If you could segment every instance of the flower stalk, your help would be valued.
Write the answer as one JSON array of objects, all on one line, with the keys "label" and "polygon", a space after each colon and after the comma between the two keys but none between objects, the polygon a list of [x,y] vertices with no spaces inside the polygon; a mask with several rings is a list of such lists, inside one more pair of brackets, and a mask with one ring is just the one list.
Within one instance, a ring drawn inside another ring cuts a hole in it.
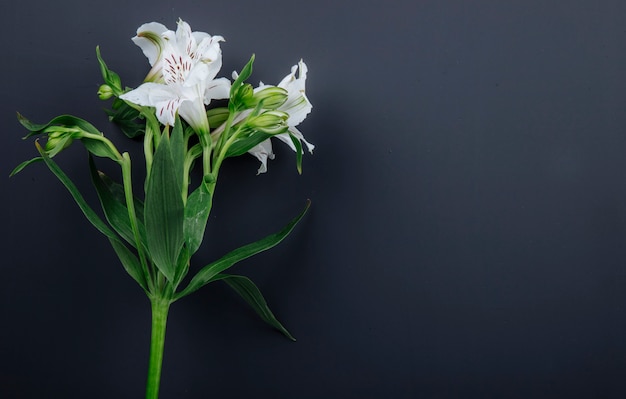
[{"label": "flower stalk", "polygon": [[147,380],[146,387],[146,399],[158,399],[163,359],[167,319],[168,314],[171,301],[158,297],[151,299],[152,320],[151,325],[151,333],[150,354]]}]

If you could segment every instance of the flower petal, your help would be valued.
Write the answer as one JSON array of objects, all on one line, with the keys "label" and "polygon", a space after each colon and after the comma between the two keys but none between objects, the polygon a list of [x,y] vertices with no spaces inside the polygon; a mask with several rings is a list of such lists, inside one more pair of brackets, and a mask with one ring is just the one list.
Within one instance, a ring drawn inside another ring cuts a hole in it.
[{"label": "flower petal", "polygon": [[[302,122],[311,111],[312,105],[305,93],[305,84],[307,72],[307,65],[301,60],[298,65],[294,65],[291,70],[291,73],[284,78],[277,86],[283,88],[288,91],[288,99],[281,107],[277,108],[282,111],[287,112],[290,116],[287,122],[290,127],[296,126]],[[299,68],[299,77],[296,79],[296,73]]]},{"label": "flower petal", "polygon": [[267,139],[254,147],[247,152],[252,154],[262,163],[258,170],[257,174],[265,173],[267,170],[267,162],[268,158],[270,159],[274,159],[274,154],[272,150],[272,145],[270,139]]},{"label": "flower petal", "polygon": [[230,94],[231,83],[228,79],[224,78],[219,78],[210,81],[206,86],[206,89],[204,93],[204,104],[208,105],[212,99],[225,99],[229,98]]},{"label": "flower petal", "polygon": [[151,106],[156,108],[156,115],[158,120],[163,124],[173,126],[176,113],[183,99],[174,86],[168,86],[160,84],[148,82],[131,91],[120,96],[120,98],[126,101],[143,106]]},{"label": "flower petal", "polygon": [[132,38],[132,41],[141,48],[144,54],[148,59],[151,66],[155,64],[159,58],[164,45],[162,34],[169,30],[163,24],[152,22],[141,25],[137,30],[136,36]]}]

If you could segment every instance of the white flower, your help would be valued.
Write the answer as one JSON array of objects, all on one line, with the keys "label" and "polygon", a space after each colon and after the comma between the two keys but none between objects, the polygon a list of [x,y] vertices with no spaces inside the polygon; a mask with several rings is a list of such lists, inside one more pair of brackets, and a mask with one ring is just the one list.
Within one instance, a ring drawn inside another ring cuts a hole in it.
[{"label": "white flower", "polygon": [[[305,82],[308,69],[305,63],[301,60],[298,65],[293,66],[290,74],[285,77],[277,86],[284,89],[288,92],[287,100],[277,110],[282,111],[288,114],[290,118],[287,119],[288,133],[284,133],[273,136],[284,142],[295,151],[297,150],[291,139],[290,134],[305,144],[311,154],[315,146],[307,141],[306,141],[302,133],[296,128],[306,117],[311,110],[312,106],[305,93]],[[256,157],[262,163],[257,173],[265,173],[267,170],[267,159],[274,159],[271,141],[268,139],[248,151],[248,152]],[[254,90],[258,90],[268,87],[263,85]],[[299,75],[296,79],[296,74],[299,68]]]},{"label": "white flower", "polygon": [[186,22],[179,20],[176,32],[166,29],[163,25],[156,23],[146,24],[139,28],[135,43],[141,48],[153,67],[149,75],[150,80],[135,89],[119,97],[138,105],[155,107],[158,120],[163,124],[173,126],[177,112],[185,120],[198,132],[208,132],[209,128],[205,107],[213,99],[229,98],[230,82],[224,78],[214,79],[222,65],[219,42],[224,40],[221,36],[212,36],[203,32],[193,32]]}]

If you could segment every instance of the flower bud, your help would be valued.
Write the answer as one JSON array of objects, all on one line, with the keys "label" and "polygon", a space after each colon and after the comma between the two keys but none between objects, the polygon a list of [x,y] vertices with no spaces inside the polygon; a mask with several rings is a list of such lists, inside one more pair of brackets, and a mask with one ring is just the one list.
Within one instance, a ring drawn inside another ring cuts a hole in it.
[{"label": "flower bud", "polygon": [[64,149],[70,146],[73,140],[81,137],[82,133],[81,128],[60,126],[49,126],[42,132],[48,135],[45,147],[44,148],[50,157],[54,156]]},{"label": "flower bud", "polygon": [[114,93],[112,88],[108,85],[104,84],[99,87],[98,93],[97,91],[98,97],[102,100],[106,100],[112,97]]},{"label": "flower bud", "polygon": [[249,118],[246,123],[251,128],[255,129],[264,133],[273,135],[286,132],[288,128],[287,121],[289,114],[279,111],[274,110],[272,111],[267,111],[259,115]]},{"label": "flower bud", "polygon": [[267,86],[263,88],[261,88],[256,92],[255,92],[253,97],[254,101],[254,108],[259,102],[263,101],[262,105],[264,109],[274,110],[276,109],[285,103],[288,97],[288,94],[286,90],[282,88],[274,86]]},{"label": "flower bud", "polygon": [[64,149],[70,146],[73,140],[70,136],[59,136],[53,137],[51,134],[48,139],[44,148],[50,157],[52,157],[57,154]]},{"label": "flower bud", "polygon": [[253,89],[250,84],[242,84],[236,91],[232,97],[232,101],[234,102],[236,109],[241,110],[250,108],[254,108]]}]

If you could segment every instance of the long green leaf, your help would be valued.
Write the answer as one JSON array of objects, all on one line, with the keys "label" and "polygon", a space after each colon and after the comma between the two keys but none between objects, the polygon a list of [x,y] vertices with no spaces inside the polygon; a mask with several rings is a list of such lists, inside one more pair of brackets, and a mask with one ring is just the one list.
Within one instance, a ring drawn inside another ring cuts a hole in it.
[{"label": "long green leaf", "polygon": [[49,158],[42,147],[37,143],[35,143],[37,148],[43,160],[51,171],[61,182],[67,189],[85,216],[93,226],[106,236],[108,237],[124,267],[131,276],[145,289],[145,280],[142,276],[138,262],[133,262],[131,255],[132,255],[120,240],[119,238],[93,210],[86,202],[78,189],[69,178],[52,159]]},{"label": "long green leaf", "polygon": [[29,160],[25,161],[21,163],[16,167],[13,170],[10,174],[9,177],[11,177],[15,175],[31,164],[44,160],[40,157],[36,157]]},{"label": "long green leaf", "polygon": [[175,170],[167,135],[164,134],[154,156],[151,172],[147,183],[145,201],[145,222],[147,245],[152,259],[158,268],[171,283],[175,280],[177,260],[184,241],[183,229],[184,213],[184,207],[181,195],[179,182],[175,175]]},{"label": "long green leaf", "polygon": [[37,143],[35,143],[36,147],[45,163],[52,172],[68,190],[79,207],[87,219],[104,235],[112,239],[118,240],[118,236],[107,225],[93,210],[87,203],[77,188],[69,178],[51,158],[47,155],[42,147]]},{"label": "long green leaf", "polygon": [[230,145],[226,153],[225,158],[239,156],[246,153],[250,149],[264,141],[272,137],[272,135],[258,131],[253,131],[248,134],[240,138],[239,138]]},{"label": "long green leaf", "polygon": [[184,168],[184,164],[186,151],[182,123],[178,115],[177,115],[174,127],[172,129],[170,141],[170,148],[174,169],[174,175],[179,183],[179,192],[182,192],[182,187]]},{"label": "long green leaf", "polygon": [[215,276],[231,267],[238,262],[273,247],[282,241],[293,229],[306,213],[310,205],[310,201],[307,201],[305,208],[299,215],[292,220],[280,231],[253,243],[248,244],[230,252],[218,260],[202,268],[192,279],[187,287],[175,296],[175,300],[181,298],[197,290],[212,281]]},{"label": "long green leaf", "polygon": [[268,306],[263,296],[257,286],[248,278],[244,276],[234,275],[221,275],[223,280],[249,304],[264,321],[281,332],[288,338],[293,341],[295,341],[295,339],[289,332],[276,318]]},{"label": "long green leaf", "polygon": [[121,94],[122,90],[121,80],[118,74],[114,72],[109,69],[104,61],[101,56],[99,46],[96,46],[96,52],[97,58],[104,81],[108,85],[113,89],[115,96],[119,96]]},{"label": "long green leaf", "polygon": [[299,139],[293,135],[294,134],[289,133],[289,136],[296,149],[296,162],[297,170],[299,174],[302,174],[302,160],[303,152],[302,145]]},{"label": "long green leaf", "polygon": [[90,123],[80,118],[69,115],[61,115],[54,118],[45,124],[36,124],[32,122],[19,113],[17,113],[18,120],[30,133],[24,138],[34,135],[42,133],[44,129],[48,128],[48,127],[57,125],[69,127],[77,127],[85,131],[93,134],[102,135],[102,133]]},{"label": "long green leaf", "polygon": [[[115,231],[131,245],[136,248],[136,243],[129,217],[128,209],[126,205],[124,192],[122,186],[114,182],[103,173],[97,170],[93,159],[90,155],[89,161],[89,165],[93,184],[96,189],[98,195],[106,218]],[[139,232],[145,246],[145,228],[143,224],[143,205],[139,200],[135,199],[135,208],[137,212]]]},{"label": "long green leaf", "polygon": [[127,273],[147,292],[148,290],[145,278],[143,274],[142,268],[140,263],[136,255],[131,252],[120,240],[109,239],[110,242]]}]

